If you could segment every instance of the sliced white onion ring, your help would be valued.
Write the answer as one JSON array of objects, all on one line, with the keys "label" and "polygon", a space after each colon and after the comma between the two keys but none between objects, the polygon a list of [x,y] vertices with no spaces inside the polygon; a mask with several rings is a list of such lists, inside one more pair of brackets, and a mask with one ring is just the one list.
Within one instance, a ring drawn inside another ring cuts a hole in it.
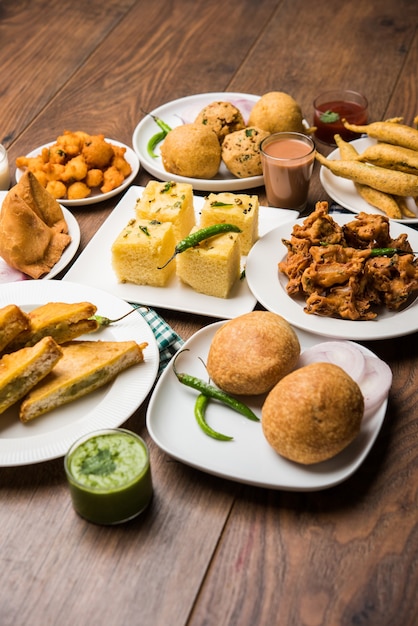
[{"label": "sliced white onion ring", "polygon": [[378,357],[366,353],[350,341],[331,341],[319,343],[303,351],[299,359],[298,368],[316,362],[329,362],[339,366],[360,386],[364,399],[364,418],[368,418],[378,410],[388,395],[392,382],[392,372],[388,365]]},{"label": "sliced white onion ring", "polygon": [[377,357],[368,356],[366,359],[366,367],[362,378],[358,383],[363,394],[365,406],[364,414],[364,418],[369,417],[375,413],[388,395],[392,382],[392,371],[386,363]]},{"label": "sliced white onion ring", "polygon": [[365,355],[352,343],[348,341],[329,341],[315,345],[302,352],[299,359],[299,368],[314,362],[329,362],[339,366],[358,383],[363,375],[366,365]]}]

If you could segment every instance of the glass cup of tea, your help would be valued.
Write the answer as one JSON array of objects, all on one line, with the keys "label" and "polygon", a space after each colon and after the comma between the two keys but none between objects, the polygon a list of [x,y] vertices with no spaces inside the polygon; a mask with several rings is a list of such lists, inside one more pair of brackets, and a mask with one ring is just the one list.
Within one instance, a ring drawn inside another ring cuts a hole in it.
[{"label": "glass cup of tea", "polygon": [[4,146],[0,144],[0,190],[5,191],[9,189],[10,185],[10,174],[8,158],[7,151]]},{"label": "glass cup of tea", "polygon": [[260,149],[265,188],[269,206],[296,210],[301,211],[306,207],[310,181],[314,165],[315,151],[315,145],[311,137],[297,132],[278,132],[270,135],[261,142]]},{"label": "glass cup of tea", "polygon": [[355,91],[347,90],[331,90],[321,94],[315,99],[313,104],[314,110],[314,117],[313,124],[316,128],[315,133],[315,139],[329,145],[336,145],[334,135],[338,134],[346,141],[351,141],[360,137],[361,133],[356,133],[345,128],[342,120],[345,120],[351,124],[360,125],[367,124],[368,118],[368,102],[365,96]]}]

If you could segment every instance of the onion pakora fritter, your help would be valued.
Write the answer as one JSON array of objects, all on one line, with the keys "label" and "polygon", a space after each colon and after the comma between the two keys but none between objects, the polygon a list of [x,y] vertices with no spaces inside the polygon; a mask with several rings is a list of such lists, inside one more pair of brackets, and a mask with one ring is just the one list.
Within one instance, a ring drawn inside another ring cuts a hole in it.
[{"label": "onion pakora fritter", "polygon": [[394,239],[390,235],[389,219],[384,215],[359,213],[354,220],[342,226],[338,225],[328,213],[328,202],[322,202],[317,204],[314,212],[300,224],[294,226],[290,240],[282,240],[288,250],[286,258],[278,264],[279,270],[288,277],[287,292],[290,296],[302,295],[306,301],[306,313],[352,320],[370,320],[376,318],[380,307],[385,307],[390,310],[398,310],[414,295],[418,293],[418,262],[405,233]]},{"label": "onion pakora fritter", "polygon": [[82,199],[91,195],[93,189],[100,189],[101,193],[106,193],[120,186],[131,173],[131,167],[125,157],[126,148],[114,145],[106,141],[104,135],[90,135],[82,131],[64,131],[50,147],[43,148],[40,154],[35,157],[20,156],[16,160],[16,167],[31,171],[42,185],[56,199]]}]

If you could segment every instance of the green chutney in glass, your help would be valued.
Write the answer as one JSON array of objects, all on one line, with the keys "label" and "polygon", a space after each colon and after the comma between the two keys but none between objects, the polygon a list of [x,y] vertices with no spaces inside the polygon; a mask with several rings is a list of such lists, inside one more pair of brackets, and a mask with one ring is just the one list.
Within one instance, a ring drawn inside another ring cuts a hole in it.
[{"label": "green chutney in glass", "polygon": [[65,457],[64,464],[74,509],[80,516],[94,523],[107,525],[125,522],[135,517],[145,510],[151,500],[153,491],[148,449],[142,438],[130,431],[123,429],[104,429],[85,436],[74,443]]}]

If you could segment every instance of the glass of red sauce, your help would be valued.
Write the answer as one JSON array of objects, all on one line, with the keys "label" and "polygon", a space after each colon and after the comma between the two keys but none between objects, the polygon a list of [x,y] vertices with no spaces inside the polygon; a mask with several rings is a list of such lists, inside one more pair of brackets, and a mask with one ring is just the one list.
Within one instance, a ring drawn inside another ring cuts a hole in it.
[{"label": "glass of red sauce", "polygon": [[310,180],[313,169],[315,154],[315,145],[310,136],[296,132],[278,132],[270,135],[261,142],[260,149],[265,188],[269,206],[301,211],[306,207]]},{"label": "glass of red sauce", "polygon": [[365,96],[357,92],[349,90],[332,90],[323,93],[314,100],[314,117],[313,124],[316,128],[315,134],[315,138],[320,141],[329,145],[336,145],[334,138],[334,134],[338,134],[346,141],[351,141],[360,137],[360,135],[346,129],[343,124],[343,118],[351,124],[362,125],[367,124],[368,118],[368,102]]}]

